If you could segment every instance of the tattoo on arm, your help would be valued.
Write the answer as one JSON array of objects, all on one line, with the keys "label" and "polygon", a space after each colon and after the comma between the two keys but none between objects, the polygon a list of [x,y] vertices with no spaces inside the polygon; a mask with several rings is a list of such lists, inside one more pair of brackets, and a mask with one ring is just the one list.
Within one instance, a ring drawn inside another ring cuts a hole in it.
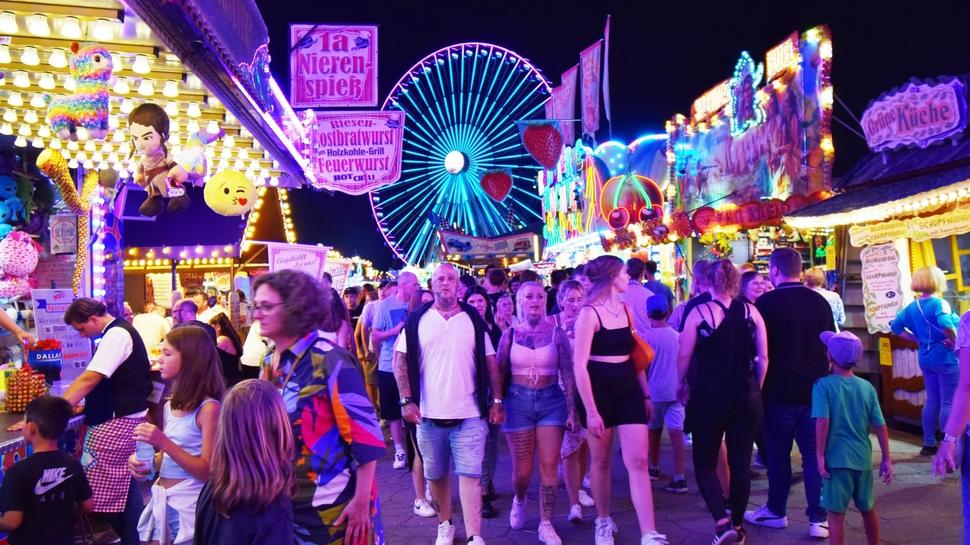
[{"label": "tattoo on arm", "polygon": [[562,330],[558,330],[554,335],[557,345],[558,356],[560,375],[565,391],[566,400],[568,409],[572,411],[574,407],[575,395],[575,380],[573,368],[573,364],[572,351],[569,342]]},{"label": "tattoo on arm", "polygon": [[[504,378],[506,374],[510,372],[510,357],[511,347],[513,340],[513,330],[510,328],[504,331],[501,337],[495,358],[499,384],[504,386]],[[496,379],[492,378],[493,390]],[[491,369],[490,376],[491,378]]]},{"label": "tattoo on arm", "polygon": [[400,397],[402,398],[409,397],[412,395],[410,386],[408,364],[407,359],[407,355],[403,353],[395,351],[394,354],[394,373],[398,388]]}]

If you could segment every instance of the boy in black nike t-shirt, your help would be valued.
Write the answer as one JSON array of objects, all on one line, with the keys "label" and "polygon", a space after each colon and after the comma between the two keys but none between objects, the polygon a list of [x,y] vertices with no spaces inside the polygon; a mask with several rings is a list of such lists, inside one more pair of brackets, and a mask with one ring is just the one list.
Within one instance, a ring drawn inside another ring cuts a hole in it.
[{"label": "boy in black nike t-shirt", "polygon": [[9,545],[36,544],[73,545],[73,530],[77,512],[91,512],[93,505],[92,492],[79,461],[57,449],[57,440],[64,432],[72,413],[71,405],[61,397],[41,397],[30,402],[26,409],[23,437],[33,448],[33,454],[9,468],[4,476],[0,493],[0,531],[9,531]]}]

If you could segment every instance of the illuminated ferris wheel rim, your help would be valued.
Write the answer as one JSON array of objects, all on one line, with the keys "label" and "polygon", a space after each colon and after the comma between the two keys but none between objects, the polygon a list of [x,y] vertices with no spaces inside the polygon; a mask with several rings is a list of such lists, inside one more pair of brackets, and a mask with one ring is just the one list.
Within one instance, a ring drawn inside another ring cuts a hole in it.
[{"label": "illuminated ferris wheel rim", "polygon": [[[406,70],[391,89],[382,104],[381,110],[386,111],[395,104],[411,118],[410,113],[395,100],[401,93],[405,93],[410,83],[415,81],[424,73],[428,72],[431,63],[437,64],[448,59],[457,59],[453,55],[493,57],[498,60],[523,67],[528,77],[534,77],[537,82],[533,91],[542,91],[545,95],[545,102],[551,94],[552,86],[541,71],[529,60],[508,48],[485,42],[463,42],[441,48],[425,56]],[[399,247],[402,243],[391,239],[389,228],[384,222],[379,188],[368,193],[372,214],[378,225],[378,229],[386,243],[398,259],[408,265],[413,264],[405,254],[409,253],[406,248]],[[468,170],[471,162],[463,150],[454,149],[444,152],[443,168],[453,174],[459,154],[461,172]],[[406,120],[405,128],[409,128]]]}]

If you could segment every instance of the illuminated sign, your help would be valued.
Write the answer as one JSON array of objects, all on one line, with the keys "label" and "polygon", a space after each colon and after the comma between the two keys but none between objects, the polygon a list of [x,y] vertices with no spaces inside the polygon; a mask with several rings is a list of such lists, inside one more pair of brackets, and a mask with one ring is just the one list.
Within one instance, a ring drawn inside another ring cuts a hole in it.
[{"label": "illuminated sign", "polygon": [[797,69],[799,59],[798,50],[798,33],[794,32],[782,42],[767,52],[766,58],[767,76],[769,82],[787,70],[792,69]]},{"label": "illuminated sign", "polygon": [[725,80],[706,92],[694,101],[691,110],[693,119],[697,121],[701,120],[718,111],[727,105],[730,99],[730,80]]},{"label": "illuminated sign", "polygon": [[938,141],[959,136],[966,126],[966,91],[962,82],[954,77],[930,82],[912,81],[899,88],[895,89],[873,102],[862,115],[862,125],[869,147],[875,152],[909,146],[924,148]]}]

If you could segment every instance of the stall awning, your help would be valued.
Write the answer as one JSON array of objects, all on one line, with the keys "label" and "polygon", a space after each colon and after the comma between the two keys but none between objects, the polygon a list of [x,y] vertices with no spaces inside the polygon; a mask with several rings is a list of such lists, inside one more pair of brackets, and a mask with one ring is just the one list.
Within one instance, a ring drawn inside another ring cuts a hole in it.
[{"label": "stall awning", "polygon": [[858,186],[824,201],[813,204],[785,216],[785,222],[796,228],[809,228],[832,227],[880,221],[896,216],[932,209],[970,197],[970,162],[961,166],[942,171],[875,184]]}]

